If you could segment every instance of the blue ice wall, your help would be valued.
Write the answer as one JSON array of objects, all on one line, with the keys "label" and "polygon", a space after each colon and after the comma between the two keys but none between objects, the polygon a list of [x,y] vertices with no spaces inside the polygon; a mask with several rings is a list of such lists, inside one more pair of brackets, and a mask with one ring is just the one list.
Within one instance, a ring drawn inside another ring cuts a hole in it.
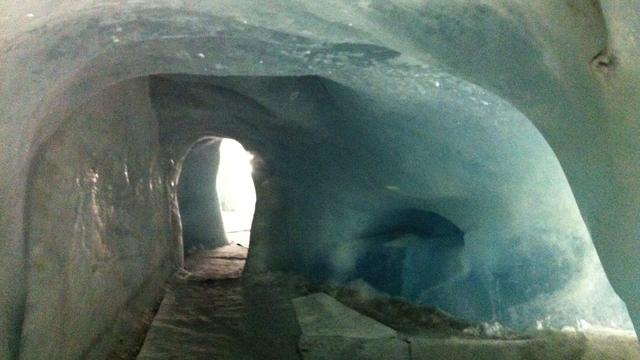
[{"label": "blue ice wall", "polygon": [[549,146],[529,120],[504,100],[482,91],[464,97],[452,96],[468,90],[469,84],[441,80],[426,99],[381,96],[379,92],[358,90],[318,77],[228,77],[162,76],[152,81],[152,97],[160,118],[161,133],[188,139],[191,132],[235,137],[259,156],[254,180],[258,197],[249,269],[296,271],[316,281],[348,282],[362,279],[379,290],[420,304],[438,307],[460,317],[482,321],[498,320],[515,327],[529,327],[540,321],[559,327],[582,320],[609,326],[631,327],[623,305],[608,285],[564,174]]},{"label": "blue ice wall", "polygon": [[464,271],[461,255],[464,244],[463,232],[449,221],[434,213],[415,209],[401,209],[403,210],[390,211],[372,222],[363,234],[359,241],[353,243],[351,251],[354,267],[344,275],[343,281],[362,279],[380,291],[395,296],[400,296],[418,303],[422,293],[430,290],[458,275]]},{"label": "blue ice wall", "polygon": [[24,305],[24,320],[20,353],[26,359],[65,359],[104,358],[118,344],[135,347],[136,335],[132,328],[148,309],[154,307],[164,295],[163,287],[167,276],[174,272],[178,260],[177,243],[173,237],[170,221],[169,188],[157,136],[157,124],[148,96],[148,79],[136,79],[121,83],[85,101],[41,148],[31,170],[28,234],[29,271],[23,280],[29,294]]}]

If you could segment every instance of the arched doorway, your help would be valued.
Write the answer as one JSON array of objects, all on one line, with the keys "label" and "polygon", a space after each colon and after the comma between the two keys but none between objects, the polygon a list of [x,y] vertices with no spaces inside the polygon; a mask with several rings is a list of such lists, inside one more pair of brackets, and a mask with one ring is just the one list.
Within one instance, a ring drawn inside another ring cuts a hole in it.
[{"label": "arched doorway", "polygon": [[178,188],[178,196],[183,232],[184,253],[189,254],[199,250],[212,249],[232,244],[248,247],[256,197],[254,184],[251,176],[252,168],[251,163],[252,155],[236,140],[225,138],[209,138],[198,142],[192,147],[183,161]]}]

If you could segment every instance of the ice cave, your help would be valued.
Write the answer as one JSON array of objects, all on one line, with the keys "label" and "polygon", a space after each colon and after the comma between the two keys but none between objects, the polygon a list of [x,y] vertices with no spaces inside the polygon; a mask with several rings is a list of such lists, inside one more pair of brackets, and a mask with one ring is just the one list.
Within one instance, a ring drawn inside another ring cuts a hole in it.
[{"label": "ice cave", "polygon": [[640,359],[640,144],[640,0],[326,0],[192,0],[122,1],[0,0],[0,345],[0,359],[562,359]]}]

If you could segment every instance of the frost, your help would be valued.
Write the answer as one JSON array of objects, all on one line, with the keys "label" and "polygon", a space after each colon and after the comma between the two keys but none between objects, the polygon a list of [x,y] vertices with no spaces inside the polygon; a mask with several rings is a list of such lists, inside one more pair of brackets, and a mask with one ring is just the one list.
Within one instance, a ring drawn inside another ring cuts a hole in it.
[{"label": "frost", "polygon": [[482,325],[483,333],[488,336],[493,337],[502,337],[504,334],[504,328],[501,324],[497,322],[492,322],[494,323],[482,323]]}]

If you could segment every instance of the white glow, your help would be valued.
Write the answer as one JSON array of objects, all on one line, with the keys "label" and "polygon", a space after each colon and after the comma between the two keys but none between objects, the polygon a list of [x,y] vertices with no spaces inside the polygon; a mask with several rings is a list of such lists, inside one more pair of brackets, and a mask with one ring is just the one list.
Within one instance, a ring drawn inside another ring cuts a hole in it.
[{"label": "white glow", "polygon": [[220,148],[220,161],[217,179],[217,192],[219,196],[224,226],[227,233],[227,238],[231,241],[245,246],[249,246],[249,233],[253,217],[256,197],[255,190],[251,174],[253,169],[251,163],[253,155],[245,150],[240,143],[231,139],[223,139]]}]

